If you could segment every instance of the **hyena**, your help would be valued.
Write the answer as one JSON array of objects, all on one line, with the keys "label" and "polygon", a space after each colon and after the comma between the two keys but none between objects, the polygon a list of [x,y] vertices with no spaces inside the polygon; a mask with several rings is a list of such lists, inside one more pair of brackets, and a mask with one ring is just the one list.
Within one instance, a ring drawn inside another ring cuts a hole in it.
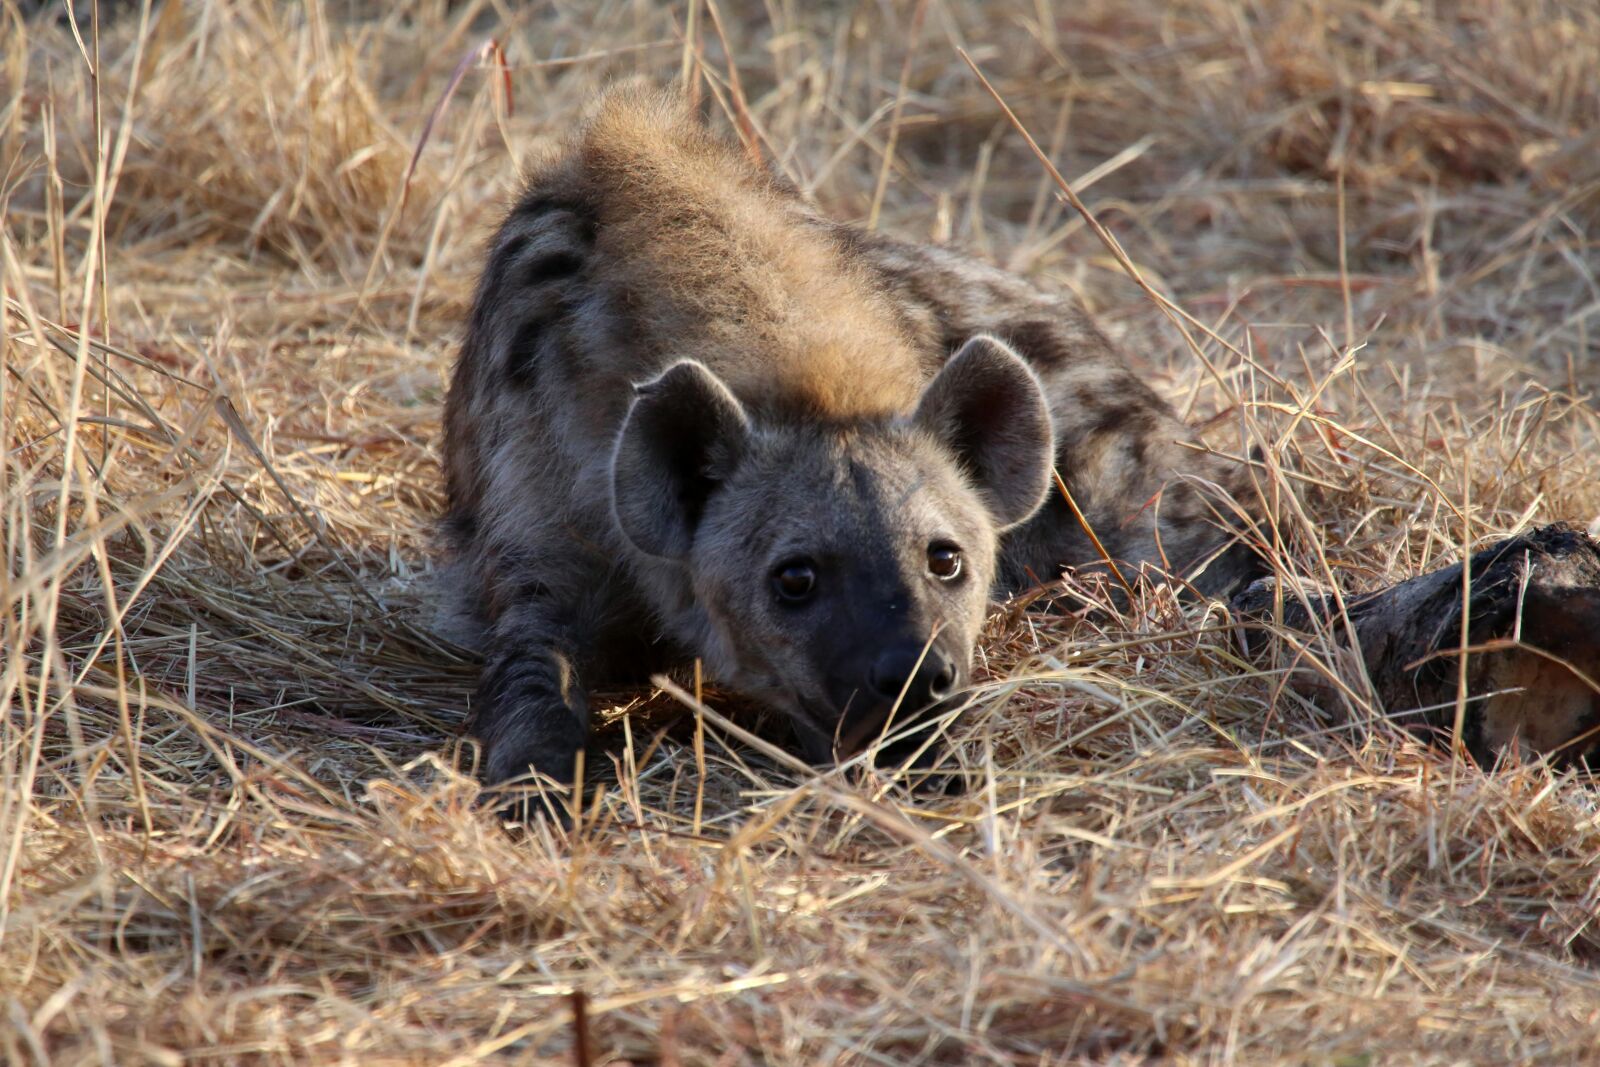
[{"label": "hyena", "polygon": [[610,91],[563,151],[536,168],[492,241],[445,407],[450,582],[479,631],[485,660],[472,712],[491,784],[536,771],[566,782],[589,729],[585,685],[700,658],[714,679],[781,712],[808,758],[825,764],[947,703],[964,686],[989,600],[1102,558],[1053,480],[1058,474],[1108,554],[1130,567],[1150,562],[1210,593],[1234,586],[1247,566],[1214,520],[1205,485],[1236,489],[1238,474],[1207,451],[1072,302],[960,254],[865,232],[818,216],[788,185],[711,132],[679,98],[635,88]]}]

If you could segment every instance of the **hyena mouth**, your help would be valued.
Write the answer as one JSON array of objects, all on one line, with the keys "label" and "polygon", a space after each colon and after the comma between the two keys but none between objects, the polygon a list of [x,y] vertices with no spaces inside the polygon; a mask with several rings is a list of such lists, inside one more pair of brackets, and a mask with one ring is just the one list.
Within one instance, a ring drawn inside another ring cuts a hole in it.
[{"label": "hyena mouth", "polygon": [[937,757],[943,746],[943,738],[929,738],[939,726],[939,718],[959,705],[958,699],[950,698],[918,708],[888,702],[853,713],[848,705],[840,715],[841,728],[829,742],[838,759],[849,758],[881,740],[882,744],[874,763],[881,767],[898,765],[915,756],[914,766],[923,767]]},{"label": "hyena mouth", "polygon": [[823,767],[835,762],[834,747],[834,731],[825,725],[828,720],[811,702],[796,696],[789,710],[788,718],[794,735],[806,760],[814,766]]}]

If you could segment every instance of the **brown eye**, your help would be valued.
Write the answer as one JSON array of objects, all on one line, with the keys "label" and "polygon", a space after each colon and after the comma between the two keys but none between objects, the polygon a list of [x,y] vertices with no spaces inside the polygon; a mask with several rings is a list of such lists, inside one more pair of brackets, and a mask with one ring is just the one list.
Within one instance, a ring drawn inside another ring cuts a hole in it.
[{"label": "brown eye", "polygon": [[931,574],[948,581],[955,578],[961,573],[962,561],[960,548],[947,542],[936,542],[928,549],[928,567]]},{"label": "brown eye", "polygon": [[814,591],[816,580],[815,568],[808,560],[795,560],[780,565],[773,573],[772,580],[774,589],[780,599],[792,603],[799,603],[808,600]]}]

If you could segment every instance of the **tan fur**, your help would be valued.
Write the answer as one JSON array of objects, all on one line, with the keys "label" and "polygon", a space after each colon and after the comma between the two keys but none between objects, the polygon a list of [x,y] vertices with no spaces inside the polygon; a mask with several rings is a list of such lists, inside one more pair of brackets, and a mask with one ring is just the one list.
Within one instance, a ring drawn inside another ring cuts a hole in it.
[{"label": "tan fur", "polygon": [[618,253],[606,261],[605,282],[630,295],[629,313],[721,376],[739,396],[758,408],[845,419],[905,412],[915,400],[926,374],[887,301],[861,263],[848,259],[828,234],[797,226],[785,213],[791,197],[749,166],[733,147],[711,136],[678,100],[636,90],[609,95],[579,142],[576,178],[600,205],[600,251]]}]

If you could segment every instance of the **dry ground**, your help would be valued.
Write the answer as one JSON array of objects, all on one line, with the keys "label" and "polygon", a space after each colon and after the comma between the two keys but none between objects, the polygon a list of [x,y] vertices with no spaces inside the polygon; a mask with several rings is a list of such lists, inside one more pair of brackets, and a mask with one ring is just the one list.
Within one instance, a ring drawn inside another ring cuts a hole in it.
[{"label": "dry ground", "polygon": [[[0,667],[0,1057],[8,1063],[593,1063],[1600,1062],[1600,815],[1593,783],[1534,764],[1479,768],[1408,736],[1371,706],[1350,659],[1308,648],[1350,687],[1345,709],[1313,710],[1239,659],[1215,609],[1177,609],[1159,589],[1111,625],[1034,612],[996,614],[975,712],[959,731],[964,794],[918,797],[862,774],[806,775],[730,732],[719,712],[782,738],[713,694],[703,717],[663,694],[611,694],[634,711],[603,732],[603,776],[571,838],[508,835],[479,813],[456,741],[474,667],[430,632],[425,605],[441,391],[487,229],[525,156],[552,143],[607,78],[696,72],[720,123],[743,97],[762,149],[830,211],[912,236],[957,243],[1081,296],[1195,420],[1245,430],[1267,453],[1254,513],[1277,519],[1283,566],[1361,591],[1458,559],[1464,548],[1541,520],[1600,515],[1594,391],[1600,380],[1600,11],[1585,0],[1226,0],[936,1],[879,3],[416,0],[363,13],[350,3],[173,2],[143,19],[135,3],[81,34],[8,1],[0,9],[0,282],[2,286]],[[1193,318],[1165,316],[1051,184],[957,54],[960,46],[985,70],[1152,286]]]}]

